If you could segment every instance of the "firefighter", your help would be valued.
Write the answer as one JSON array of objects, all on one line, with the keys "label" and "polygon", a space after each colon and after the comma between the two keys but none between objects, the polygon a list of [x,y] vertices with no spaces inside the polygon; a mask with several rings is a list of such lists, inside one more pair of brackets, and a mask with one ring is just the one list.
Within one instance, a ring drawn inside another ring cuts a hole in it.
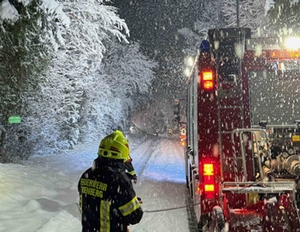
[{"label": "firefighter", "polygon": [[141,207],[141,201],[137,197],[133,188],[131,181],[125,173],[125,168],[124,161],[129,159],[129,155],[128,140],[121,134],[117,132],[114,132],[104,138],[100,143],[98,151],[98,157],[93,161],[93,166],[84,172],[79,180],[78,187],[82,221],[82,232],[100,231],[107,232],[126,232],[128,225],[139,223],[143,215],[143,211]]}]

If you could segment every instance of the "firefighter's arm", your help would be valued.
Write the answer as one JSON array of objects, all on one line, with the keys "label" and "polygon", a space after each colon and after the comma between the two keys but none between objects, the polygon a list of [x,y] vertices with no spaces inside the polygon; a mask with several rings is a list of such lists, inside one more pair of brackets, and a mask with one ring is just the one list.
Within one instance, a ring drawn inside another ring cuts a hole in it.
[{"label": "firefighter's arm", "polygon": [[137,176],[135,170],[131,171],[128,171],[127,173],[131,179],[137,180]]},{"label": "firefighter's arm", "polygon": [[134,168],[132,163],[132,159],[128,159],[128,160],[124,162],[124,164],[126,168],[129,172],[132,171],[134,171]]},{"label": "firefighter's arm", "polygon": [[143,215],[143,211],[141,207],[141,202],[137,197],[130,183],[127,183],[124,190],[121,195],[121,204],[118,208],[127,224],[135,224],[139,223]]},{"label": "firefighter's arm", "polygon": [[135,171],[132,163],[132,159],[128,159],[130,160],[125,161],[125,164],[124,162],[127,172],[127,173],[131,179],[133,179],[136,184],[137,180],[137,176],[136,171]]},{"label": "firefighter's arm", "polygon": [[124,218],[125,221],[129,224],[135,224],[139,223],[143,215],[143,211],[141,207],[141,205],[137,197],[136,196],[128,202],[126,204],[119,207],[119,209]]}]

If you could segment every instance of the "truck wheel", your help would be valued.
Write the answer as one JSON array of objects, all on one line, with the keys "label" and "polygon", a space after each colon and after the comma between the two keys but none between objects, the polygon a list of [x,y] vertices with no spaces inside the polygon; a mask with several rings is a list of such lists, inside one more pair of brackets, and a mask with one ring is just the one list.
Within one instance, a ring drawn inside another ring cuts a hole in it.
[{"label": "truck wheel", "polygon": [[216,206],[213,208],[212,215],[212,224],[214,225],[212,225],[214,229],[213,231],[220,232],[224,229],[225,225],[225,220],[224,216],[223,211],[220,206]]}]

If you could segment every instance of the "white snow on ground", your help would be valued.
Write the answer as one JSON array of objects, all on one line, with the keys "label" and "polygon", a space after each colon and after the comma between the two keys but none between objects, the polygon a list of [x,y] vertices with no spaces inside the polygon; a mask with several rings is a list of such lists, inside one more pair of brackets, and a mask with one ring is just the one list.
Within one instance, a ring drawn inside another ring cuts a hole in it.
[{"label": "white snow on ground", "polygon": [[[135,187],[138,196],[142,197],[143,203],[143,209],[146,211],[142,220],[138,225],[131,226],[131,232],[138,232],[143,231],[151,232],[178,231],[185,232],[189,231],[187,215],[185,204],[186,195],[184,162],[183,155],[183,148],[180,144],[179,138],[175,140],[157,138],[153,140],[149,140],[136,148],[132,155],[134,165],[137,172],[140,177],[138,183]],[[174,210],[170,210],[168,209],[179,208]]]},{"label": "white snow on ground", "polygon": [[[12,164],[0,164],[0,232],[81,232],[80,216],[77,205],[78,199],[77,184],[80,176],[92,163],[97,156],[98,142],[79,146],[75,149],[65,154],[49,156],[36,156],[32,157],[22,165]],[[129,138],[133,163],[138,174],[138,183],[134,186],[138,196],[142,197],[143,203],[144,216],[139,224],[130,226],[131,232],[164,232],[173,231],[188,232],[188,221],[185,207],[185,193],[186,195],[183,153],[183,149],[179,143],[179,139],[173,140],[162,138],[156,138],[148,139],[141,144],[138,138]]]}]

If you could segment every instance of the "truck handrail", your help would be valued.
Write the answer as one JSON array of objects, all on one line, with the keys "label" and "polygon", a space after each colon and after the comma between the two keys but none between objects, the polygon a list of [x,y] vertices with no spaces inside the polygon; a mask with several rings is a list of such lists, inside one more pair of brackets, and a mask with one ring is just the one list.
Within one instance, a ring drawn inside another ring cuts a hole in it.
[{"label": "truck handrail", "polygon": [[291,181],[285,182],[287,181],[281,181],[277,182],[278,181],[274,182],[223,182],[222,185],[222,192],[226,191],[242,193],[254,193],[252,192],[259,193],[280,193],[284,191],[291,191],[293,195],[294,198],[295,194],[295,190],[296,186],[295,187],[295,182]]},{"label": "truck handrail", "polygon": [[[269,124],[271,125],[266,125],[266,128],[293,128],[297,129],[297,125],[295,124],[281,124],[275,125],[275,124],[273,125]],[[259,125],[252,125],[252,128],[261,128],[261,126]]]},{"label": "truck handrail", "polygon": [[[252,131],[253,132],[255,132],[260,131],[264,133],[268,141],[268,135],[265,129],[257,128],[237,128],[231,132],[231,138],[233,146],[234,166],[236,179],[237,177],[238,170],[237,167],[237,160],[234,143],[234,134],[238,133],[239,135],[240,142],[241,146],[241,152],[243,167],[243,171],[244,179],[247,180],[247,168],[246,163],[245,150],[243,144],[243,133],[247,132],[251,132],[251,135],[253,135]],[[259,165],[259,170],[261,178],[263,175],[263,171],[261,165]],[[261,159],[259,155],[258,154],[258,159],[259,163],[261,163]],[[271,157],[271,154],[268,154],[269,158]]]}]

